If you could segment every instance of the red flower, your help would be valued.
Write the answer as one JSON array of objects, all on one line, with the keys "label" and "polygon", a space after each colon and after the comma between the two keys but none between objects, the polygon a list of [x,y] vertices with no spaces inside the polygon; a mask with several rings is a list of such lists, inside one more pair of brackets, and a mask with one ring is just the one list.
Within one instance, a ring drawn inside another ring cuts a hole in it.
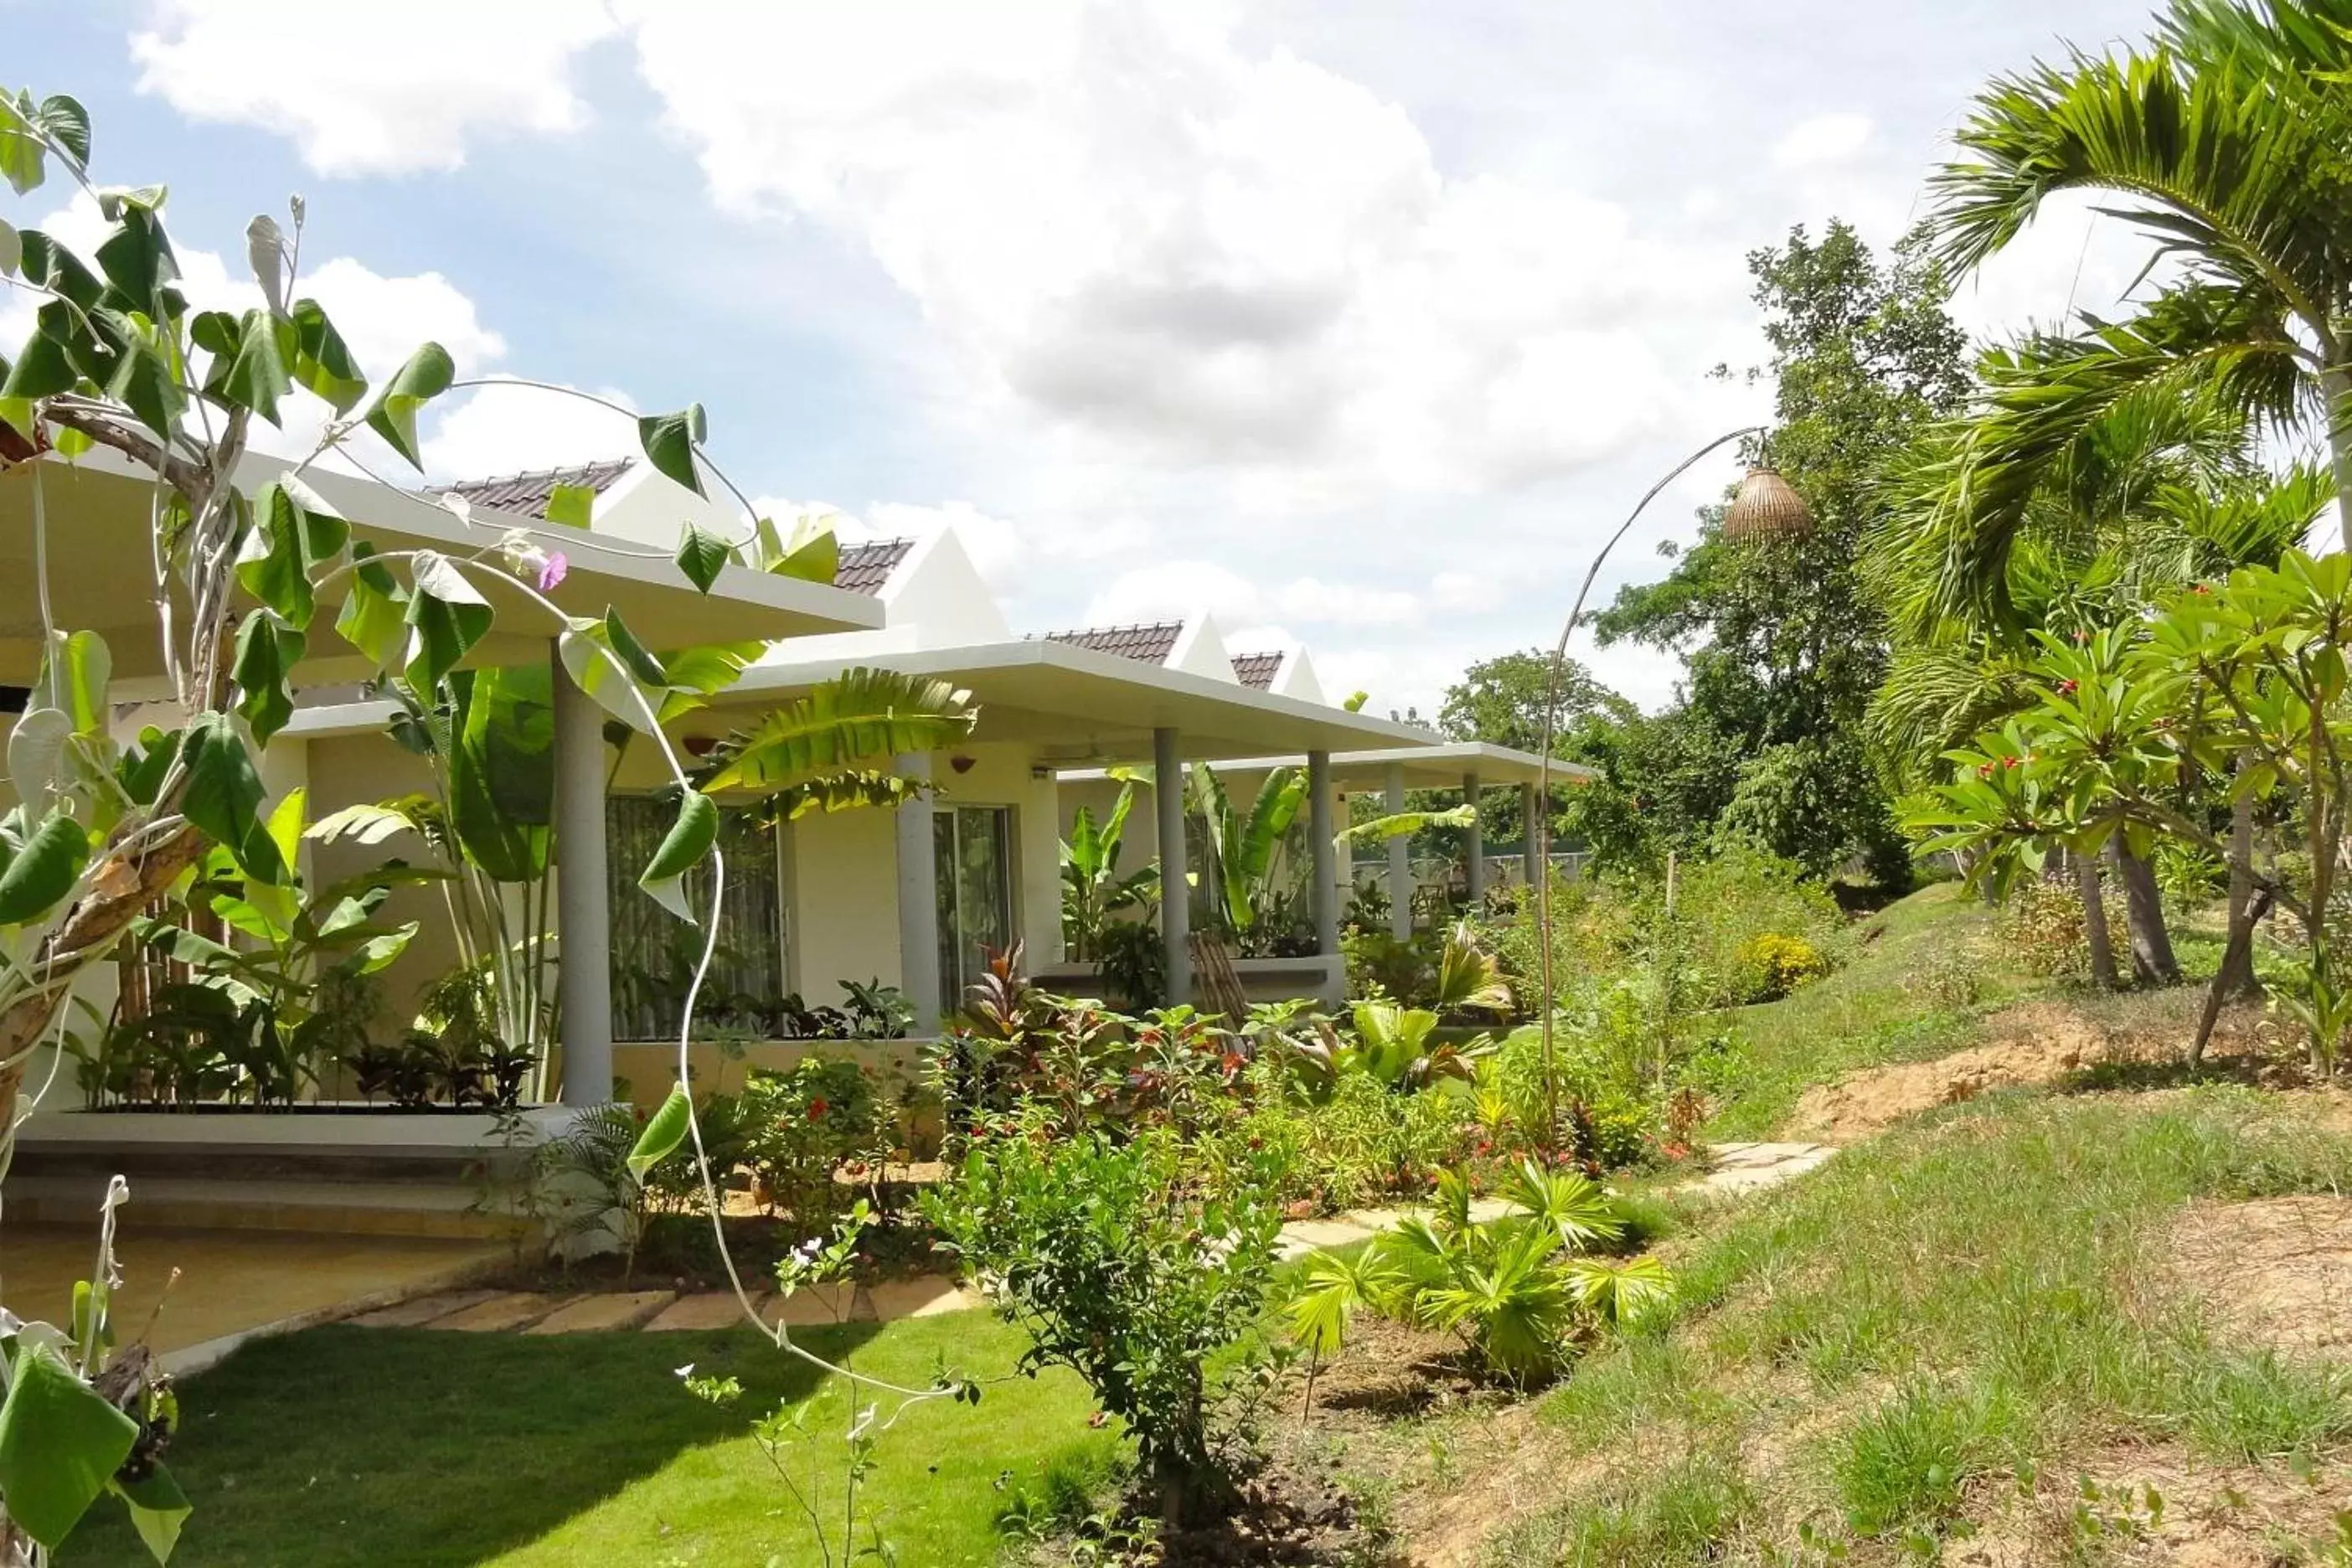
[{"label": "red flower", "polygon": [[2059,684],[2059,688],[2062,692],[2071,694],[2077,690],[2077,683],[2072,679],[2063,679]]},{"label": "red flower", "polygon": [[2205,584],[2200,583],[2192,585],[2191,592],[2197,595],[2210,595],[2210,589]]},{"label": "red flower", "polygon": [[824,1115],[828,1108],[827,1103],[823,1098],[812,1100],[808,1108],[807,1116],[809,1120],[814,1121],[820,1119]]}]

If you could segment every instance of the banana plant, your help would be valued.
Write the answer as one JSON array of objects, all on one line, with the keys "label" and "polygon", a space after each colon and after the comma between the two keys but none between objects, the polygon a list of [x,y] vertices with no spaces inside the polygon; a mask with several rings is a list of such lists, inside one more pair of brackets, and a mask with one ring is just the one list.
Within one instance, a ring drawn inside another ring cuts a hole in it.
[{"label": "banana plant", "polygon": [[811,811],[898,803],[921,791],[921,783],[890,772],[888,763],[895,755],[943,751],[970,737],[979,719],[969,692],[946,682],[875,668],[855,668],[822,682],[724,739],[708,759],[697,780],[706,793],[739,792],[759,796],[772,813],[789,819]]},{"label": "banana plant", "polygon": [[1203,763],[1192,769],[1193,811],[1202,823],[1208,864],[1202,879],[1213,894],[1213,910],[1223,933],[1232,939],[1252,931],[1279,895],[1284,875],[1282,854],[1285,841],[1306,802],[1308,782],[1304,770],[1288,766],[1273,769],[1264,780],[1245,818],[1238,814],[1221,778]]},{"label": "banana plant", "polygon": [[1108,920],[1131,910],[1150,912],[1158,896],[1160,869],[1155,862],[1121,876],[1118,870],[1125,826],[1135,801],[1132,782],[1124,782],[1109,811],[1098,825],[1089,806],[1081,804],[1075,812],[1070,837],[1060,844],[1065,940],[1071,958],[1084,960],[1096,958],[1103,925]]}]

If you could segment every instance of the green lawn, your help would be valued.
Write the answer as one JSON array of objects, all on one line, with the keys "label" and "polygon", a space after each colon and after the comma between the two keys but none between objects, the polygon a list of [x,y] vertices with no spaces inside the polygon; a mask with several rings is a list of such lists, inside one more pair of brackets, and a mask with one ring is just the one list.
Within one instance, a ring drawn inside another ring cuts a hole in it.
[{"label": "green lawn", "polygon": [[[182,1388],[185,1424],[170,1460],[196,1507],[173,1563],[254,1568],[441,1568],[596,1563],[798,1565],[820,1562],[767,1461],[747,1435],[751,1417],[782,1395],[807,1398],[812,1380],[751,1331],[530,1337],[329,1327],[254,1344]],[[1100,1465],[1116,1439],[1087,1426],[1092,1404],[1074,1377],[1054,1373],[991,1384],[979,1405],[925,1405],[882,1439],[868,1495],[881,1505],[883,1528],[908,1565],[980,1564],[994,1558],[999,1474],[1031,1481],[1055,1458]],[[1024,1342],[988,1314],[969,1312],[808,1336],[823,1354],[853,1351],[860,1371],[908,1384],[928,1383],[937,1358],[982,1379],[1009,1374]],[[118,1513],[103,1506],[58,1557],[64,1568],[147,1561]],[[740,1377],[748,1391],[743,1407],[720,1411],[688,1396],[674,1369],[691,1361],[699,1373]],[[840,1444],[826,1442],[827,1486],[838,1488]]]}]

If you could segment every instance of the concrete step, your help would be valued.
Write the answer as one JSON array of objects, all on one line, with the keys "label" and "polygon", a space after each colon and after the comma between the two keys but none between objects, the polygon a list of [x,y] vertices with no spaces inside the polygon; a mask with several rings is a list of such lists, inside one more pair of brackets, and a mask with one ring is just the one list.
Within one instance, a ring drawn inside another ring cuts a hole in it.
[{"label": "concrete step", "polygon": [[[208,1229],[307,1231],[357,1235],[497,1238],[511,1236],[516,1223],[474,1185],[410,1182],[251,1181],[178,1177],[132,1178],[131,1212],[144,1226]],[[12,1221],[70,1224],[95,1220],[105,1188],[105,1178],[82,1175],[16,1173],[5,1184],[5,1211]]]}]

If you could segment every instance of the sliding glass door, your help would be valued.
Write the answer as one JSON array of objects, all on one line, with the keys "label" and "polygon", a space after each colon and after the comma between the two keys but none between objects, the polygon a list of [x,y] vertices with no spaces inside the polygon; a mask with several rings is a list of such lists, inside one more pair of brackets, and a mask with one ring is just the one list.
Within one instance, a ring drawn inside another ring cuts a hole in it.
[{"label": "sliding glass door", "polygon": [[1008,807],[958,806],[933,812],[939,918],[940,1001],[950,1011],[961,1005],[964,990],[983,973],[990,953],[1010,946],[1014,930],[1012,870],[1012,813]]},{"label": "sliding glass door", "polygon": [[[704,934],[656,903],[637,886],[638,876],[676,818],[676,805],[669,800],[614,795],[606,803],[614,1036],[620,1040],[674,1039],[682,1020],[685,994],[701,954]],[[726,855],[727,871],[717,947],[698,1010],[704,1022],[730,1021],[734,1012],[772,1005],[784,992],[784,922],[775,830],[744,809],[722,806],[719,843]],[[701,911],[709,897],[709,863],[708,859],[684,879],[688,906]]]}]

